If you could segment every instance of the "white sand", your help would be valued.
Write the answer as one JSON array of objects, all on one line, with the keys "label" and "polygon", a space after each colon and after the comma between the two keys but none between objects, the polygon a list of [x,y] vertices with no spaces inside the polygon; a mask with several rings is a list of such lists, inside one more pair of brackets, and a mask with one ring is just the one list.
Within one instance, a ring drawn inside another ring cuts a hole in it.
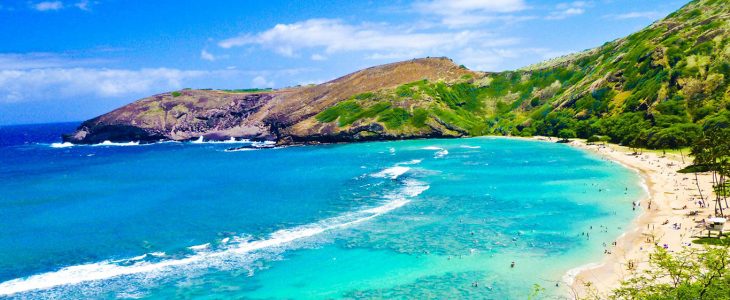
[{"label": "white sand", "polygon": [[[648,268],[649,254],[654,251],[655,244],[661,246],[667,245],[670,251],[678,251],[685,247],[696,237],[706,233],[700,221],[714,214],[714,207],[710,177],[708,173],[699,175],[699,183],[707,207],[703,208],[697,203],[700,198],[695,180],[694,174],[683,174],[675,172],[690,164],[691,159],[685,155],[683,164],[680,155],[645,152],[636,156],[626,147],[614,145],[587,145],[584,141],[574,140],[570,145],[591,151],[636,170],[642,175],[649,190],[649,198],[641,200],[640,206],[644,213],[636,218],[626,233],[619,238],[616,245],[609,245],[606,249],[612,253],[607,254],[602,261],[574,270],[575,276],[572,285],[573,290],[579,295],[586,295],[586,282],[603,295],[618,287],[621,280],[628,278],[631,274]],[[689,216],[689,211],[700,211],[696,216]],[[679,228],[675,227],[674,223],[681,224]],[[634,265],[633,269],[628,268],[630,264]]]}]

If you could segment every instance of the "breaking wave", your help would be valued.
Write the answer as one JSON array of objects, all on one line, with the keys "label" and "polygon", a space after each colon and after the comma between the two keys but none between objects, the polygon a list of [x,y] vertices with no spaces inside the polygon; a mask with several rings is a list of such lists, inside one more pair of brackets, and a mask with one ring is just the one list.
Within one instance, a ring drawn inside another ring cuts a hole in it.
[{"label": "breaking wave", "polygon": [[255,240],[245,237],[226,238],[215,244],[208,243],[187,247],[195,253],[184,258],[170,258],[163,252],[154,252],[123,260],[105,260],[99,262],[66,267],[59,270],[10,280],[0,283],[0,296],[7,296],[30,291],[50,289],[57,287],[73,285],[137,274],[146,274],[153,278],[155,274],[166,274],[180,268],[187,271],[191,268],[207,268],[226,265],[246,257],[256,251],[272,250],[297,247],[289,245],[294,242],[335,230],[349,227],[380,216],[403,206],[429,188],[428,184],[412,179],[404,180],[402,186],[395,191],[384,195],[384,200],[380,205],[348,213],[309,224],[273,232],[265,239]]}]

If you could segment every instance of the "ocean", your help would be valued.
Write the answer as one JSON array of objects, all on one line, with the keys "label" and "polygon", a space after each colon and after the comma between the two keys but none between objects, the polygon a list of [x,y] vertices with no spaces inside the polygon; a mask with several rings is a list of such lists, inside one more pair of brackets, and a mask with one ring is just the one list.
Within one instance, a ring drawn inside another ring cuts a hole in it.
[{"label": "ocean", "polygon": [[76,123],[0,127],[0,298],[20,298],[269,299],[454,298],[525,299],[539,285],[543,290],[539,298],[559,298],[569,292],[564,282],[567,271],[602,259],[604,247],[622,234],[639,211],[632,210],[632,202],[646,195],[637,172],[565,144],[495,137],[398,141],[224,151],[245,142],[214,143],[170,142],[150,145],[114,144],[75,146],[60,144],[60,133],[72,131]]}]

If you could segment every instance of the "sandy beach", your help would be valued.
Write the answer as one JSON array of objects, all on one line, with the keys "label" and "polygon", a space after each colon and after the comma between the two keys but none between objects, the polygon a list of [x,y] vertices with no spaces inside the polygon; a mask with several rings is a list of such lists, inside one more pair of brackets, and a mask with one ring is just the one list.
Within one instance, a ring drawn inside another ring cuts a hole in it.
[{"label": "sandy beach", "polygon": [[[693,238],[702,235],[704,228],[701,221],[714,213],[713,204],[709,199],[712,191],[709,174],[699,174],[699,185],[705,200],[704,206],[701,202],[694,174],[682,174],[676,172],[690,164],[691,160],[685,153],[684,164],[680,155],[651,152],[636,154],[627,147],[610,144],[599,144],[589,145],[582,140],[572,140],[569,145],[596,153],[606,159],[635,170],[641,174],[648,190],[648,197],[639,201],[637,209],[642,209],[642,214],[636,218],[624,234],[613,243],[607,243],[603,260],[568,271],[564,280],[571,286],[575,295],[584,296],[593,289],[599,293],[599,297],[618,287],[621,280],[627,278],[633,273],[647,268],[649,256],[654,250],[655,245],[664,247],[671,251],[678,251],[685,247],[692,247]],[[697,211],[696,215],[689,215],[692,211]]]}]

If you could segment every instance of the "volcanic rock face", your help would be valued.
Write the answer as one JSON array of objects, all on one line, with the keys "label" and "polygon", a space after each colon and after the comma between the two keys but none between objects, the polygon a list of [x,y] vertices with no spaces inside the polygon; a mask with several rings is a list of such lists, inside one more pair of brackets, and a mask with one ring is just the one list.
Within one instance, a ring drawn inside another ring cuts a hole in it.
[{"label": "volcanic rock face", "polygon": [[344,131],[330,124],[322,124],[312,121],[312,117],[326,108],[355,95],[387,88],[393,88],[406,83],[424,79],[431,81],[454,81],[465,75],[473,76],[477,73],[456,66],[451,60],[444,58],[424,58],[368,68],[319,85],[261,92],[241,93],[212,90],[185,90],[157,95],[142,99],[85,122],[72,134],[64,135],[64,141],[84,144],[99,143],[104,141],[121,142],[133,141],[152,142],[163,140],[188,140],[200,137],[216,140],[239,138],[277,141],[281,143],[329,142],[424,137],[458,136],[459,134],[444,128],[434,127],[429,131],[407,134],[388,134],[380,123],[362,124]]}]

